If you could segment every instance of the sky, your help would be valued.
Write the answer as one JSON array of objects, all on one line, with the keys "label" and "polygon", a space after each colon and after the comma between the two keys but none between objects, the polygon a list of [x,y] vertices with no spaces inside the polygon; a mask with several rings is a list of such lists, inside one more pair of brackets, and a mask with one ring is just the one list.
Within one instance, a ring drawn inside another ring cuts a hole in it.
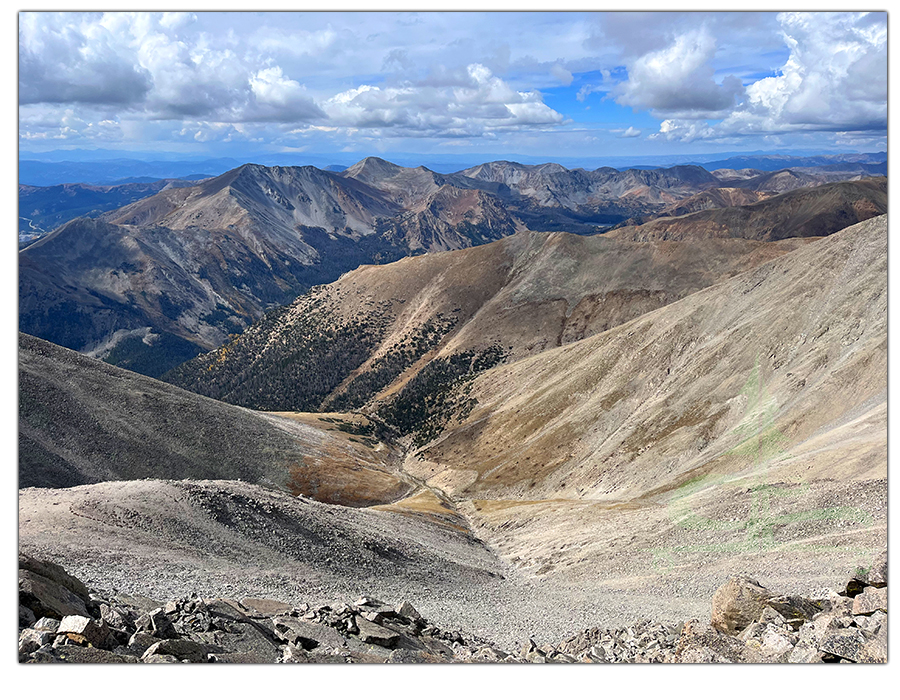
[{"label": "sky", "polygon": [[866,152],[887,148],[887,13],[543,12],[162,12],[22,12],[18,13],[19,148],[27,153],[66,149],[105,149],[238,157],[252,153],[368,153],[389,157],[391,153],[481,153],[560,157],[735,152]]}]

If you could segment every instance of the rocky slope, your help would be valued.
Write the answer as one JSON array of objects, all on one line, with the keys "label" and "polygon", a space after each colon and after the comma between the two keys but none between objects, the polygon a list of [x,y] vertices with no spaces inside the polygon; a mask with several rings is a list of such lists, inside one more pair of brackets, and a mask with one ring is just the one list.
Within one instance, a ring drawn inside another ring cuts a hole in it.
[{"label": "rocky slope", "polygon": [[885,551],[869,569],[860,569],[841,594],[831,590],[814,600],[795,595],[777,596],[747,577],[734,577],[713,596],[711,625],[696,619],[671,626],[645,620],[621,629],[587,628],[557,644],[528,641],[512,652],[460,630],[443,630],[429,623],[409,601],[393,606],[368,596],[333,606],[294,605],[266,598],[205,598],[196,594],[162,603],[146,597],[94,592],[59,566],[24,555],[19,556],[19,663],[630,663],[887,663],[887,560]]}]

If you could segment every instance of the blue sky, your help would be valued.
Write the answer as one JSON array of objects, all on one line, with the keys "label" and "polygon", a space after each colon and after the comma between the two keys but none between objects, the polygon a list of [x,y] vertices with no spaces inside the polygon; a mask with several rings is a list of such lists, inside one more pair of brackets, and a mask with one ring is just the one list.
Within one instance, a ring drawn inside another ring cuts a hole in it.
[{"label": "blue sky", "polygon": [[167,152],[210,156],[261,153],[372,153],[389,157],[392,152],[435,154],[488,153],[554,157],[808,150],[843,152],[887,150],[887,13],[663,13],[521,12],[105,13],[19,13],[19,18],[19,146],[29,152],[84,148]]}]

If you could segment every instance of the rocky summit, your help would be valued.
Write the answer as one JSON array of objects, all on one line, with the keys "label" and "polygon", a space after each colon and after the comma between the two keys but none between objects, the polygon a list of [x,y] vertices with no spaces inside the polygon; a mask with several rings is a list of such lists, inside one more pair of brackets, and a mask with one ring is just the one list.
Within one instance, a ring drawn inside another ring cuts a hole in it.
[{"label": "rocky summit", "polygon": [[54,563],[19,556],[19,662],[28,663],[336,663],[341,664],[412,663],[887,663],[887,554],[886,550],[869,568],[860,568],[841,593],[831,590],[813,598],[775,594],[747,576],[735,576],[714,594],[710,621],[691,619],[674,625],[645,620],[620,628],[589,628],[555,644],[528,640],[509,650],[459,629],[441,629],[422,616],[408,600],[393,605],[364,594],[352,602],[320,606],[262,598],[206,598],[196,594],[163,602],[140,596],[91,590]]}]

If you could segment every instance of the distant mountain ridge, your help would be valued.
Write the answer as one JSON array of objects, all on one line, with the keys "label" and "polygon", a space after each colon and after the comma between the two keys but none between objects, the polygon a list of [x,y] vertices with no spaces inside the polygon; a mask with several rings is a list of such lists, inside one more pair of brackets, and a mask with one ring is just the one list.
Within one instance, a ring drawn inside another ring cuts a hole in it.
[{"label": "distant mountain ridge", "polygon": [[291,300],[314,285],[328,283],[360,265],[389,262],[410,255],[482,245],[526,230],[595,233],[633,216],[649,216],[701,192],[719,187],[723,181],[699,166],[679,166],[654,170],[569,170],[557,164],[525,165],[503,160],[445,176],[423,167],[405,168],[371,156],[339,173],[308,166],[287,167],[247,164],[190,187],[169,188],[93,219],[72,220],[20,252],[20,330],[154,376],[199,353],[217,347],[261,317],[266,310]]}]

